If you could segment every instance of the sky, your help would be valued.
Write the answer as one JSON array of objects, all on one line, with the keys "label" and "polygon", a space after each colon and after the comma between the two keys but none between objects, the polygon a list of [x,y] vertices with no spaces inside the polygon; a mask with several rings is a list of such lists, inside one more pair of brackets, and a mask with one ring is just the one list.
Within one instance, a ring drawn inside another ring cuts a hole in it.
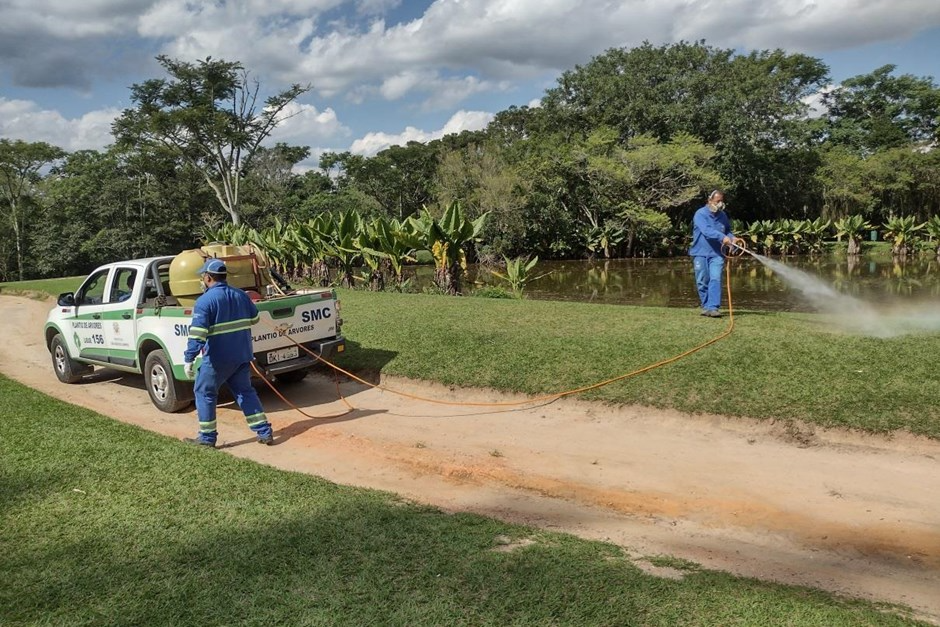
[{"label": "sky", "polygon": [[104,148],[111,143],[110,125],[123,109],[132,107],[131,85],[167,76],[154,58],[161,54],[180,60],[221,59],[240,62],[261,85],[263,95],[276,93],[295,83],[313,86],[291,106],[292,116],[279,126],[270,140],[310,147],[312,157],[302,166],[315,168],[320,153],[346,150],[369,156],[393,144],[437,139],[447,133],[483,129],[494,114],[511,106],[535,106],[562,73],[611,48],[705,40],[709,45],[743,51],[781,48],[822,58],[834,82],[892,63],[897,73],[938,78],[940,70],[940,0],[199,0],[0,0],[0,138],[50,142],[69,151]]}]

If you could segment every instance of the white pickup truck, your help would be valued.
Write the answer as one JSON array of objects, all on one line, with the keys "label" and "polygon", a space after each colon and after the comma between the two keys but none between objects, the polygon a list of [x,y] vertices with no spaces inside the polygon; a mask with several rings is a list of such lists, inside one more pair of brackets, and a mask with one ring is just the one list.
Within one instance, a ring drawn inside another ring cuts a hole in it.
[{"label": "white pickup truck", "polygon": [[[186,347],[192,314],[192,306],[181,306],[170,291],[169,271],[173,256],[124,261],[105,265],[92,272],[77,291],[61,294],[56,307],[50,311],[44,329],[46,345],[50,351],[56,376],[64,383],[76,383],[96,366],[144,375],[147,390],[154,405],[165,412],[176,412],[188,406],[193,398],[192,383],[183,374],[183,354]],[[261,319],[252,328],[255,363],[265,376],[284,383],[301,380],[318,360],[298,347],[297,342],[327,360],[345,349],[336,291],[328,288],[297,292],[256,300]]]}]

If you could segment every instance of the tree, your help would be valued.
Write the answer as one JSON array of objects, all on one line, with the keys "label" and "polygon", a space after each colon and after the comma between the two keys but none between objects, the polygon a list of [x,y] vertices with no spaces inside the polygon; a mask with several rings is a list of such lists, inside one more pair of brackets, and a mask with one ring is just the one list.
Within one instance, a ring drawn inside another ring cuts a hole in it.
[{"label": "tree", "polygon": [[6,203],[6,210],[14,235],[19,281],[24,279],[23,256],[24,205],[30,200],[35,185],[41,178],[40,171],[65,156],[66,152],[62,149],[43,142],[25,142],[21,140],[11,141],[7,139],[0,139],[0,190]]},{"label": "tree", "polygon": [[122,146],[144,144],[161,145],[178,155],[200,171],[221,205],[235,224],[240,223],[239,184],[261,144],[283,120],[289,118],[286,107],[312,87],[293,84],[287,89],[266,99],[262,108],[258,109],[260,82],[249,80],[249,75],[239,63],[208,58],[195,64],[171,59],[163,55],[156,58],[173,80],[153,79],[132,86],[132,99],[137,108],[126,109],[113,125],[113,133]]},{"label": "tree", "polygon": [[835,145],[844,146],[865,156],[883,149],[919,144],[928,145],[940,139],[940,90],[929,77],[920,78],[907,74],[898,77],[892,76],[895,65],[885,65],[868,74],[859,75],[846,80],[837,88],[823,94],[823,102],[827,108],[827,140]]},{"label": "tree", "polygon": [[341,174],[338,181],[339,190],[357,189],[375,200],[387,215],[402,220],[420,213],[422,207],[433,202],[432,188],[437,164],[437,147],[410,140],[405,146],[392,146],[371,157],[346,153],[325,153],[320,160],[321,168],[328,171],[337,167]]},{"label": "tree", "polygon": [[437,172],[438,204],[445,207],[456,201],[465,209],[468,218],[473,219],[484,213],[490,213],[491,217],[486,222],[480,238],[488,243],[481,255],[497,259],[522,249],[525,226],[522,213],[530,185],[528,181],[522,177],[516,167],[507,162],[502,149],[492,141],[478,141],[458,149],[445,151],[441,156]]},{"label": "tree", "polygon": [[715,165],[722,178],[727,180],[739,207],[753,207],[752,213],[784,214],[808,201],[810,192],[804,182],[811,179],[814,163],[809,154],[812,126],[803,118],[808,108],[803,100],[826,84],[827,67],[817,59],[780,50],[752,52],[744,56],[698,43],[680,43],[656,48],[648,43],[634,49],[612,49],[558,78],[558,86],[547,91],[543,103],[546,127],[586,135],[603,125],[615,129],[620,143],[644,134],[665,142],[682,131],[717,149]]},{"label": "tree", "polygon": [[254,157],[246,173],[242,188],[242,219],[261,227],[266,223],[258,224],[263,217],[269,223],[274,217],[286,218],[291,216],[301,203],[293,192],[305,181],[291,171],[296,164],[308,158],[310,153],[309,148],[292,146],[279,142],[272,148],[260,147]]}]

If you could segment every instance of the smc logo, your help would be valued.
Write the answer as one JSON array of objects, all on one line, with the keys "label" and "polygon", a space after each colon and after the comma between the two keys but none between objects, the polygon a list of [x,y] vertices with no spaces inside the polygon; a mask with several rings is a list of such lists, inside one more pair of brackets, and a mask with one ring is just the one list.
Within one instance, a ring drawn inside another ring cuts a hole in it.
[{"label": "smc logo", "polygon": [[317,320],[331,318],[331,310],[328,306],[322,308],[309,310],[302,312],[301,319],[303,323],[311,322]]}]

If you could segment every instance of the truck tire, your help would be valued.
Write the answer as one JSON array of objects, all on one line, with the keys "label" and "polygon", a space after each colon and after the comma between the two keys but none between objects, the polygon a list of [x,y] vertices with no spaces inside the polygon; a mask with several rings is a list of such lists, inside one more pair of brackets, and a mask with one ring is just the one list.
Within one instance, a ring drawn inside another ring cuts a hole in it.
[{"label": "truck tire", "polygon": [[63,383],[72,384],[78,382],[86,374],[93,369],[89,366],[73,360],[69,355],[65,341],[61,335],[57,334],[53,339],[50,345],[50,349],[55,373],[58,379]]},{"label": "truck tire", "polygon": [[169,413],[177,412],[189,406],[192,397],[188,385],[175,379],[169,362],[163,350],[159,349],[150,352],[146,358],[143,372],[148,393],[153,404],[162,411]]},{"label": "truck tire", "polygon": [[292,384],[300,382],[307,376],[309,369],[305,368],[278,374],[275,378],[277,382],[287,384]]}]

